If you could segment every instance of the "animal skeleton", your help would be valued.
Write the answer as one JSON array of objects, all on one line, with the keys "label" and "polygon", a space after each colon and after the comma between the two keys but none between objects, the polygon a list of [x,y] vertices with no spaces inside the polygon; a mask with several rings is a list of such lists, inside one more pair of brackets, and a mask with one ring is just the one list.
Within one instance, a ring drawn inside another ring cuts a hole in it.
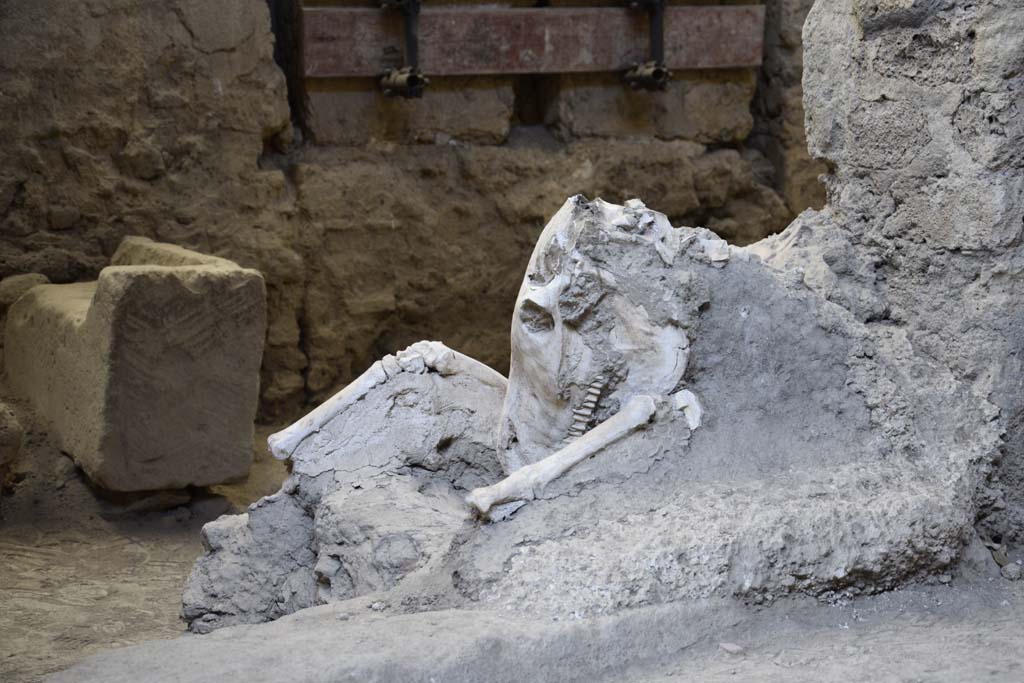
[{"label": "animal skeleton", "polygon": [[[497,504],[535,499],[543,488],[579,463],[648,423],[662,404],[682,413],[690,430],[699,427],[703,410],[692,391],[679,388],[689,359],[689,341],[685,331],[687,317],[672,292],[635,279],[638,273],[658,262],[658,270],[670,272],[678,250],[691,247],[702,250],[707,262],[720,267],[730,257],[730,247],[706,231],[673,228],[664,215],[647,209],[638,199],[621,206],[571,197],[546,226],[534,250],[517,299],[511,333],[511,369],[498,432],[497,453],[507,477],[493,485],[475,489],[465,499],[477,511],[486,515]],[[490,384],[502,379],[497,374],[435,342],[420,342],[401,354],[378,362],[348,387],[291,427],[271,436],[268,443],[276,458],[288,458],[305,438],[390,375],[383,362],[396,363],[405,371],[467,372]]]}]

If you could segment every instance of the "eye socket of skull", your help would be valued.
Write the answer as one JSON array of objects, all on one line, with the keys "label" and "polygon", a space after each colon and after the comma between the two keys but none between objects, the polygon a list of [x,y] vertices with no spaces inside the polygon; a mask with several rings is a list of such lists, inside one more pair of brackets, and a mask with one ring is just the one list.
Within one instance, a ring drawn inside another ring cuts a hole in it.
[{"label": "eye socket of skull", "polygon": [[519,311],[519,318],[525,328],[532,333],[537,333],[550,331],[555,327],[555,322],[552,314],[548,311],[532,300],[524,300]]}]

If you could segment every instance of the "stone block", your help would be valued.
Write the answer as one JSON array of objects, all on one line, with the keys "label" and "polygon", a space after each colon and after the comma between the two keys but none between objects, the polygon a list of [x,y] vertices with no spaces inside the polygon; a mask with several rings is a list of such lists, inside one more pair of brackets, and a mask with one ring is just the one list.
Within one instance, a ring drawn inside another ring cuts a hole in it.
[{"label": "stone block", "polygon": [[362,145],[372,140],[411,143],[444,143],[451,139],[480,144],[501,144],[508,134],[514,106],[513,88],[510,80],[486,78],[438,78],[432,82],[426,95],[421,99],[388,98],[383,96],[374,81],[365,79],[350,79],[315,84],[309,89],[310,125],[315,141],[320,144]]},{"label": "stone block", "polygon": [[55,440],[100,487],[116,491],[136,491],[210,485],[245,477],[250,465],[266,313],[263,277],[256,271],[242,268],[232,262],[136,237],[126,238],[96,282],[33,287],[9,309],[5,333],[5,366],[12,389],[28,398],[35,411],[49,423]]},{"label": "stone block", "polygon": [[735,143],[744,140],[750,132],[753,122],[750,107],[756,84],[754,73],[750,69],[709,73],[686,72],[675,76],[663,92],[634,91],[623,85],[617,76],[606,74],[568,75],[561,77],[557,93],[547,112],[548,123],[555,125],[564,135],[574,137],[599,136],[603,137],[654,136],[665,139],[685,139],[707,144]]},{"label": "stone block", "polygon": [[29,274],[14,275],[4,278],[0,282],[0,316],[19,298],[26,292],[33,287],[42,284],[49,284],[50,280],[44,275],[37,273],[27,273]]}]

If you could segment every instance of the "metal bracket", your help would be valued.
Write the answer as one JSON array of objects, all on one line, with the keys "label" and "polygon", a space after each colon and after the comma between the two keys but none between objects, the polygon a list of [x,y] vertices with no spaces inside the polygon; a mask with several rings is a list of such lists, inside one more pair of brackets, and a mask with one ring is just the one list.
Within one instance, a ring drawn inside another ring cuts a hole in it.
[{"label": "metal bracket", "polygon": [[628,6],[632,9],[642,9],[648,12],[650,20],[650,60],[641,64],[635,64],[624,76],[624,80],[632,89],[639,90],[659,91],[665,89],[671,77],[671,73],[665,65],[664,52],[664,22],[665,0],[630,0]]},{"label": "metal bracket", "polygon": [[379,81],[384,95],[389,97],[400,96],[406,98],[422,98],[424,88],[430,81],[423,75],[418,66],[418,50],[419,44],[418,28],[421,0],[382,0],[381,5],[382,9],[396,9],[401,12],[403,19],[405,58],[405,66],[387,71]]}]

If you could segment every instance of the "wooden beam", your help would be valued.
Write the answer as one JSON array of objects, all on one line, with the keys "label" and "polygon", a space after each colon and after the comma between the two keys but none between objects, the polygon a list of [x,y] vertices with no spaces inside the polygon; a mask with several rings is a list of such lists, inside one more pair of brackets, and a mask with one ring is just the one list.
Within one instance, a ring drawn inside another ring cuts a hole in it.
[{"label": "wooden beam", "polygon": [[[450,6],[445,8],[424,7],[420,16],[420,67],[427,76],[620,71],[648,58],[648,22],[645,13],[621,8],[511,8]],[[379,76],[389,68],[401,66],[403,59],[402,23],[398,13],[376,9],[319,7],[303,9],[305,75],[310,78]],[[665,56],[669,69],[708,69],[757,66],[761,64],[764,6],[670,6],[665,13]]]}]

